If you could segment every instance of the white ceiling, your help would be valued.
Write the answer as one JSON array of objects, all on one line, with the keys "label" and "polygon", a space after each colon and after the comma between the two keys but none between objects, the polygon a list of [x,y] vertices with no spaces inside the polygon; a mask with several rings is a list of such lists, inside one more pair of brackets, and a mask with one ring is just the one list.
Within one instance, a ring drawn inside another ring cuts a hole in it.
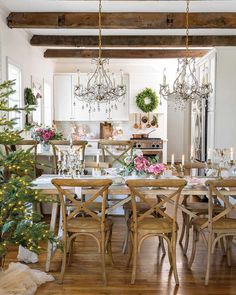
[{"label": "white ceiling", "polygon": [[[98,0],[92,1],[86,0],[82,1],[72,0],[0,0],[0,7],[6,10],[14,12],[48,12],[96,12],[98,9]],[[171,1],[167,0],[163,1],[130,1],[126,0],[120,1],[106,0],[102,1],[103,11],[110,12],[173,12],[180,12],[185,11],[186,1]],[[200,1],[190,1],[190,8],[192,12],[236,12],[236,0],[228,0],[214,1],[216,0]]]},{"label": "white ceiling", "polygon": [[[0,0],[0,9],[4,10],[6,15],[10,12],[98,12],[98,0],[86,0],[82,1],[76,0]],[[168,0],[156,1],[131,1],[125,0],[121,1],[111,0],[103,0],[103,11],[110,12],[181,12],[185,11],[186,2],[180,0],[172,1]],[[236,12],[236,0],[223,0],[219,1],[211,0],[206,1],[204,0],[192,0],[190,3],[190,11],[195,12]],[[119,29],[115,30],[103,29],[103,35],[185,35],[185,30],[174,29],[162,30]],[[98,33],[97,29],[92,30],[86,29],[27,29],[26,32],[31,36],[35,34],[42,35],[97,35]],[[190,31],[190,35],[236,35],[236,29],[195,29]]]}]

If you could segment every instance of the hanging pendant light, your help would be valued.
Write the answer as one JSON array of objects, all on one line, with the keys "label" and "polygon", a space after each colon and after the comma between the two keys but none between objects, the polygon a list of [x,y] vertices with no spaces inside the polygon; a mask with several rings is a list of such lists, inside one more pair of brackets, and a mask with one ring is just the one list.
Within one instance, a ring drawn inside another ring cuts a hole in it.
[{"label": "hanging pendant light", "polygon": [[124,71],[120,70],[120,84],[116,85],[116,78],[114,73],[111,74],[107,67],[109,63],[109,59],[102,59],[102,26],[101,22],[102,6],[101,0],[99,0],[99,54],[97,59],[92,59],[92,64],[95,64],[95,71],[91,74],[88,75],[88,81],[86,87],[80,84],[80,74],[78,69],[78,84],[75,88],[74,94],[76,98],[84,103],[82,108],[88,108],[89,112],[93,112],[100,111],[100,105],[105,103],[106,107],[106,113],[110,116],[112,109],[117,110],[118,108],[118,104],[123,102],[127,90],[124,84],[124,77],[123,72]]},{"label": "hanging pendant light", "polygon": [[213,91],[211,83],[208,82],[208,73],[205,72],[205,67],[203,72],[204,77],[201,86],[196,76],[195,58],[190,58],[189,55],[189,8],[190,0],[186,0],[186,56],[182,59],[178,59],[177,76],[173,84],[173,90],[171,91],[169,86],[166,82],[166,71],[164,68],[163,77],[163,84],[160,85],[160,96],[169,101],[173,101],[175,104],[177,109],[184,110],[188,104],[192,102],[201,101],[208,99],[210,93]]}]

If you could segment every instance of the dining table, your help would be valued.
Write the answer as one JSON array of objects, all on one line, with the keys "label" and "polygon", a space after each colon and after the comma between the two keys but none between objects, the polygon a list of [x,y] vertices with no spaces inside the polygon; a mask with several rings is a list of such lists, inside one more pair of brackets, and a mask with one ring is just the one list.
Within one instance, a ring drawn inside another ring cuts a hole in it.
[{"label": "dining table", "polygon": [[[50,230],[55,233],[55,231],[59,206],[58,190],[51,184],[52,179],[61,178],[69,179],[71,177],[52,174],[44,174],[34,180],[32,188],[41,191],[45,195],[47,195],[47,198],[52,204],[50,226]],[[112,214],[112,211],[123,205],[131,200],[130,190],[125,183],[126,180],[131,179],[140,179],[140,176],[129,176],[125,177],[106,175],[98,177],[89,176],[78,176],[78,179],[84,178],[85,179],[104,178],[112,180],[112,185],[108,189],[108,196],[121,196],[121,198],[117,199],[106,210],[106,214]],[[198,196],[202,197],[208,195],[208,190],[205,184],[206,180],[214,179],[207,177],[186,177],[183,178],[187,181],[187,185],[183,189],[181,195],[187,198],[190,196]],[[169,195],[173,193],[173,190],[165,188],[151,188],[145,191],[145,195],[151,198],[155,198],[159,195]],[[56,245],[48,242],[47,251],[47,255],[45,269],[48,273],[50,269],[50,264],[53,256],[56,250]],[[181,203],[178,204],[178,209],[186,213],[192,218],[198,217],[195,213],[189,210]],[[221,193],[226,196],[231,196],[236,198],[236,190],[224,189]],[[88,195],[93,192],[93,188],[89,187],[81,190],[81,195]],[[62,221],[61,220],[61,213],[60,215],[58,237],[62,237],[62,233],[60,225]],[[168,179],[175,179],[178,177],[174,176],[172,177],[168,177]],[[174,203],[174,199],[169,201]],[[145,177],[141,178],[145,180]]]}]

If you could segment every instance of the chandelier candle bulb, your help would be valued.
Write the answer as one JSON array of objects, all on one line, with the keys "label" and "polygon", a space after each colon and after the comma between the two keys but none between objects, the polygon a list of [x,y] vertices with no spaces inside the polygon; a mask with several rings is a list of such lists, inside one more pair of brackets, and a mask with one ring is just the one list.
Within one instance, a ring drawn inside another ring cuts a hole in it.
[{"label": "chandelier candle bulb", "polygon": [[166,68],[164,68],[163,73],[163,86],[166,86],[167,82],[166,73]]},{"label": "chandelier candle bulb", "polygon": [[79,152],[79,157],[80,161],[83,161],[83,150],[81,148]]},{"label": "chandelier candle bulb", "polygon": [[233,161],[234,159],[234,150],[232,146],[230,149],[230,161]]},{"label": "chandelier candle bulb", "polygon": [[61,151],[59,149],[58,156],[58,161],[61,161]]},{"label": "chandelier candle bulb", "polygon": [[182,166],[184,166],[185,162],[185,155],[183,153],[182,158]]}]

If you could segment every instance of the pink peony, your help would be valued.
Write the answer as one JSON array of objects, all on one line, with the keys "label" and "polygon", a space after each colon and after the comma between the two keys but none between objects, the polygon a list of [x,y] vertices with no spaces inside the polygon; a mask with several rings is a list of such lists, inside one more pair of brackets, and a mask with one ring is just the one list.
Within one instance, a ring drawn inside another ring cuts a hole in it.
[{"label": "pink peony", "polygon": [[151,173],[155,174],[156,175],[161,174],[165,169],[165,168],[164,164],[156,163],[157,164],[153,164],[148,167],[148,172]]},{"label": "pink peony", "polygon": [[138,171],[145,171],[147,170],[150,163],[149,162],[145,157],[141,156],[140,157],[136,157],[134,160],[135,169]]}]

